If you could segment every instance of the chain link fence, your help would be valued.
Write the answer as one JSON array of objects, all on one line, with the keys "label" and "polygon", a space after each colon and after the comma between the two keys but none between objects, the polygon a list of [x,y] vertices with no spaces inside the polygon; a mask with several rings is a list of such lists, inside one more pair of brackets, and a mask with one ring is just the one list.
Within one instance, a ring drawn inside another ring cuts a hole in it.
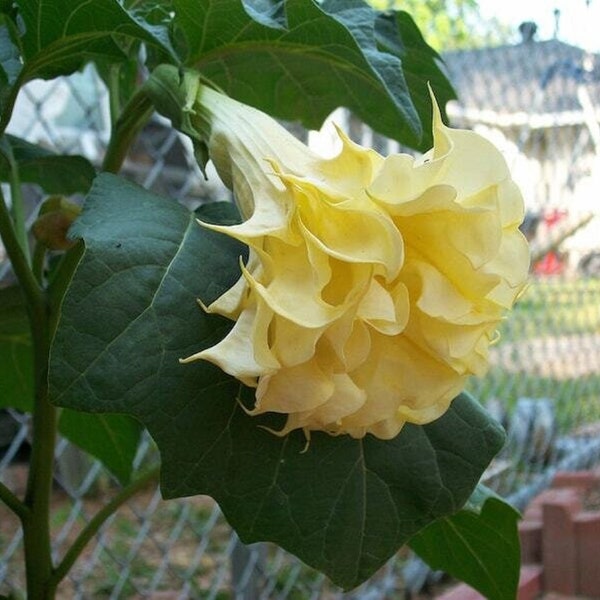
[{"label": "chain link fence", "polygon": [[[600,125],[600,57],[556,40],[537,42],[525,32],[525,40],[517,45],[449,53],[443,58],[460,98],[448,108],[451,124],[477,130],[500,146],[523,191],[526,205],[524,229],[535,252],[530,286],[501,329],[488,376],[471,382],[470,389],[508,429],[508,443],[486,474],[487,482],[521,508],[548,483],[556,470],[584,468],[600,462]],[[344,595],[324,578],[278,548],[265,543],[245,548],[227,525],[215,503],[208,497],[162,501],[155,484],[149,484],[106,522],[60,588],[59,598],[262,599],[397,598],[405,588],[417,588],[427,575],[402,551],[372,580],[353,593]],[[106,90],[92,68],[71,77],[50,82],[33,81],[21,93],[9,132],[64,153],[80,153],[99,165],[108,137],[110,120]],[[126,160],[123,173],[148,188],[194,207],[206,201],[231,198],[229,193],[210,170],[208,182],[202,178],[188,142],[157,117],[145,129]],[[118,484],[101,465],[61,439],[56,448],[57,467],[53,508],[54,555],[61,557],[80,529],[114,494]],[[14,410],[0,411],[0,478],[19,495],[23,494],[27,469],[29,417]],[[0,595],[24,587],[22,534],[13,515],[0,506]],[[334,118],[357,140],[384,153],[398,151],[398,144],[382,138],[341,111]],[[43,194],[31,185],[25,190],[29,220],[33,222]],[[157,454],[151,440],[145,437],[135,462],[138,466]],[[306,135],[311,145],[332,148],[326,127],[323,133]],[[0,249],[0,286],[11,282],[10,267]]]}]

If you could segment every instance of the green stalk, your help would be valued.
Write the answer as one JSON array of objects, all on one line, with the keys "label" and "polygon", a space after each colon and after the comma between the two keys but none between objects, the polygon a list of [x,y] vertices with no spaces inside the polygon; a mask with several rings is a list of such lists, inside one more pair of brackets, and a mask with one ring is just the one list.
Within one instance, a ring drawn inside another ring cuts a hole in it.
[{"label": "green stalk", "polygon": [[143,89],[139,89],[129,101],[125,107],[121,115],[114,125],[101,170],[112,173],[118,173],[125,159],[127,153],[133,141],[150,117],[153,111],[153,105]]},{"label": "green stalk", "polygon": [[35,394],[32,421],[32,448],[25,503],[30,512],[23,521],[25,560],[28,600],[50,600],[55,597],[47,586],[53,571],[51,551],[50,522],[50,501],[52,488],[57,420],[57,410],[48,400],[48,364],[50,343],[47,304],[45,303],[31,308],[30,313],[34,353]]},{"label": "green stalk", "polygon": [[59,584],[67,574],[88,543],[110,516],[115,513],[118,508],[139,491],[145,487],[151,482],[157,479],[159,472],[159,466],[150,470],[136,479],[123,489],[105,506],[98,512],[82,530],[67,552],[62,560],[55,570],[49,583],[50,589],[54,592]]},{"label": "green stalk", "polygon": [[16,234],[14,225],[0,189],[0,236],[12,265],[13,270],[23,289],[27,302],[30,307],[43,304],[44,298],[42,290],[35,278],[31,270],[26,256]]},{"label": "green stalk", "polygon": [[10,176],[11,206],[17,238],[29,263],[31,259],[28,236],[25,219],[20,177],[18,165],[13,156],[11,148],[9,157],[10,163]]},{"label": "green stalk", "polygon": [[6,486],[0,481],[0,500],[22,521],[29,516],[29,511],[25,504],[19,500],[17,496]]},{"label": "green stalk", "polygon": [[2,148],[2,152],[5,156],[9,164],[9,181],[11,196],[11,209],[15,233],[27,260],[30,261],[30,255],[27,229],[26,227],[20,176],[18,163],[15,158],[13,149],[8,139],[2,139],[1,144]]},{"label": "green stalk", "polygon": [[47,381],[49,349],[49,314],[46,296],[36,280],[17,237],[10,215],[3,198],[0,193],[0,233],[14,272],[25,294],[33,344],[35,389],[32,423],[32,449],[27,487],[22,515],[28,600],[51,600],[52,596],[47,595],[47,583],[52,573],[52,566],[49,517],[51,487],[52,485],[56,428],[56,409],[48,402],[48,386]]},{"label": "green stalk", "polygon": [[35,278],[38,283],[42,286],[43,278],[43,274],[45,262],[46,252],[46,247],[38,241],[35,245],[32,260],[32,271]]},{"label": "green stalk", "polygon": [[109,106],[111,122],[111,126],[114,127],[121,113],[120,90],[120,69],[118,65],[111,65],[109,68],[108,80],[109,98]]}]

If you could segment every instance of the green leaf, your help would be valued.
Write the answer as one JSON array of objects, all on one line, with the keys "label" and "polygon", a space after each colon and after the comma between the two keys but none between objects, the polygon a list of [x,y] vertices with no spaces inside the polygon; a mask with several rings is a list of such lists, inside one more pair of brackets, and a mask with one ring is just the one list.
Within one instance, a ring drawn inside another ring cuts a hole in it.
[{"label": "green leaf", "polygon": [[177,64],[177,55],[171,44],[168,29],[163,23],[154,24],[145,20],[143,12],[139,13],[134,9],[128,10],[117,0],[19,0],[15,0],[20,12],[18,21],[24,31],[19,39],[15,24],[9,19],[3,16],[0,22],[0,106],[0,130],[4,131],[8,123],[20,86],[35,78],[49,79],[74,72],[87,61],[97,60],[119,62],[127,59],[127,50],[143,42]]},{"label": "green leaf", "polygon": [[171,46],[167,30],[159,25],[152,25],[136,15],[135,11],[128,12],[118,0],[17,0],[25,26],[23,43],[27,80],[34,77],[49,78],[70,73],[79,68],[84,61],[96,56],[122,57],[123,53],[119,42],[120,38],[126,41],[138,40],[160,48],[168,55],[175,59],[175,53]]},{"label": "green leaf", "polygon": [[0,408],[15,408],[22,411],[31,411],[33,404],[34,386],[33,363],[33,353],[30,328],[27,316],[25,302],[20,289],[16,286],[0,289]]},{"label": "green leaf", "polygon": [[88,191],[96,174],[93,165],[82,156],[72,155],[58,155],[48,150],[11,135],[5,135],[0,142],[0,180],[7,182],[10,178],[10,168],[11,154],[19,169],[19,175],[22,182],[39,184],[48,194],[64,194],[68,195]]},{"label": "green leaf", "polygon": [[[382,13],[376,18],[375,27],[378,46],[381,50],[386,51],[397,56],[402,62],[407,85],[421,121],[429,123],[431,118],[431,109],[430,96],[427,84],[432,88],[445,121],[446,117],[445,106],[447,102],[457,97],[452,85],[439,67],[442,62],[441,58],[435,50],[428,46],[416,24],[408,13],[402,11],[395,13]],[[432,145],[431,130],[427,129],[424,134],[428,137],[424,142],[426,149]]]},{"label": "green leaf", "polygon": [[133,465],[140,439],[142,428],[139,422],[125,415],[99,414],[91,414],[65,409],[61,412],[59,423],[59,432],[70,441],[102,462],[119,480],[122,485],[126,485],[131,479]]},{"label": "green leaf", "polygon": [[437,521],[425,528],[410,540],[410,547],[434,569],[442,570],[468,584],[490,600],[503,600],[516,597],[520,571],[520,550],[517,523],[520,517],[519,513],[510,505],[484,486],[479,485],[463,509],[456,514]]},{"label": "green leaf", "polygon": [[[244,249],[228,237],[199,227],[186,209],[119,179],[103,175],[96,180],[72,233],[85,239],[85,252],[63,303],[62,315],[51,353],[50,386],[53,403],[82,411],[127,413],[142,421],[156,441],[162,456],[162,490],[166,498],[204,493],[214,497],[244,542],[275,541],[349,590],[370,576],[414,534],[435,519],[455,513],[467,501],[487,464],[503,444],[503,433],[475,401],[462,394],[443,418],[425,427],[407,426],[395,440],[384,441],[368,436],[362,440],[314,433],[306,453],[304,436],[298,431],[280,439],[259,426],[280,427],[281,415],[250,417],[241,409],[239,401],[250,402],[253,393],[209,363],[180,364],[178,359],[215,343],[228,332],[232,323],[207,314],[196,305],[196,297],[210,303],[239,277],[238,257]],[[231,220],[231,204],[210,209],[213,220],[221,209],[220,221]]]},{"label": "green leaf", "polygon": [[172,49],[172,30],[174,18],[174,8],[172,0],[124,0],[123,4],[129,14],[133,16],[137,22],[145,23],[145,26],[156,32],[161,39],[164,46]]},{"label": "green leaf", "polygon": [[173,20],[173,0],[124,0],[123,4],[127,10],[148,23],[154,25],[161,25],[166,28],[170,27]]},{"label": "green leaf", "polygon": [[[404,64],[397,56],[378,46],[375,34],[375,23],[378,13],[362,2],[326,2],[320,5],[312,0],[289,0],[284,3],[271,1],[213,0],[175,0],[176,22],[183,31],[188,43],[187,64],[195,68],[233,97],[282,119],[299,120],[308,128],[318,128],[334,108],[346,106],[379,132],[410,146],[422,148],[430,142],[430,129],[431,119],[429,98],[414,97],[424,105],[416,107],[404,77]],[[431,61],[423,64],[424,70],[419,74],[423,86],[427,80],[443,78],[436,63]],[[422,125],[418,111],[425,116]],[[413,48],[419,49],[413,39]]]},{"label": "green leaf", "polygon": [[[98,73],[105,83],[110,91],[111,95],[116,94],[116,99],[111,98],[111,109],[114,119],[131,98],[139,85],[140,73],[140,39],[132,38],[129,43],[122,45],[126,55],[121,61],[117,61],[111,56],[103,58],[98,56],[94,62]],[[171,0],[124,0],[123,6],[136,21],[161,32],[161,36],[167,36],[166,41],[170,47],[173,18],[173,8]],[[152,46],[146,45],[145,51],[146,57],[145,64],[153,66],[159,64],[164,57],[164,52],[156,52]]]},{"label": "green leaf", "polygon": [[[196,303],[196,298],[215,299],[233,284],[239,275],[239,256],[246,253],[243,246],[218,234],[199,228],[195,215],[176,203],[152,194],[133,184],[103,173],[96,179],[85,204],[84,212],[71,229],[71,235],[85,239],[85,251],[62,304],[62,315],[51,351],[50,381],[54,397],[59,401],[61,396],[83,385],[89,394],[88,402],[79,409],[106,413],[96,402],[94,396],[112,397],[112,413],[131,412],[128,398],[138,390],[151,388],[156,400],[168,398],[178,393],[179,376],[185,381],[194,373],[177,361],[193,352],[199,339],[211,344],[222,338],[231,327],[231,322],[220,317],[204,315]],[[103,382],[87,379],[87,370],[92,364],[115,374],[108,389]],[[232,204],[220,203],[221,213],[226,219],[236,212]],[[159,338],[150,341],[145,335],[159,327]],[[188,331],[188,345],[181,347],[181,334]],[[165,368],[174,371],[165,379],[162,372]],[[173,304],[173,300],[182,296],[186,302]],[[127,361],[126,374],[121,373],[123,360]]]}]

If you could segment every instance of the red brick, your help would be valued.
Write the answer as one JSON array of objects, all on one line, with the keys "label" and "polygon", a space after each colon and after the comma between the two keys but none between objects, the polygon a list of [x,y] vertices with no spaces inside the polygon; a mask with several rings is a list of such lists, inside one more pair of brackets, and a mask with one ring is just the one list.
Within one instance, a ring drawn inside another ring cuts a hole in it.
[{"label": "red brick", "polygon": [[579,566],[578,593],[583,595],[597,598],[600,597],[600,512],[596,511],[592,512],[582,512],[575,518],[575,529],[577,549],[577,558]]},{"label": "red brick", "polygon": [[542,524],[541,520],[533,520],[527,519],[518,524],[521,549],[521,564],[541,564],[542,560]]},{"label": "red brick", "polygon": [[531,502],[523,514],[523,521],[542,521],[542,507],[543,505],[538,496],[538,497]]},{"label": "red brick", "polygon": [[598,479],[596,474],[591,471],[580,471],[576,472],[558,472],[553,479],[552,487],[557,488],[563,488],[567,487],[579,489],[584,493],[586,493],[596,484]]},{"label": "red brick", "polygon": [[541,565],[528,565],[521,568],[517,600],[533,600],[539,596],[543,589],[543,569]]},{"label": "red brick", "polygon": [[572,488],[564,488],[544,491],[542,551],[544,572],[544,584],[546,590],[567,594],[575,594],[578,586],[577,550],[576,546],[574,517],[580,512],[582,504],[581,493]]}]

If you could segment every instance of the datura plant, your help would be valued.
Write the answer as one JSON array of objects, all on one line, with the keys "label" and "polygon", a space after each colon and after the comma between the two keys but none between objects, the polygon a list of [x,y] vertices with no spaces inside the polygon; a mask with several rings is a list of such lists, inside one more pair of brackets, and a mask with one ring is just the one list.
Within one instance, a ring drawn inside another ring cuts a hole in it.
[{"label": "datura plant", "polygon": [[442,416],[471,375],[483,375],[487,369],[489,345],[497,335],[498,324],[525,284],[529,263],[528,244],[519,229],[524,213],[523,200],[498,149],[476,133],[446,128],[434,100],[433,148],[417,160],[403,153],[383,157],[371,149],[359,147],[338,130],[343,148],[335,158],[323,160],[267,115],[190,80],[190,89],[197,92],[186,109],[191,125],[203,136],[220,175],[233,188],[244,222],[228,226],[202,224],[245,243],[250,249],[248,262],[236,284],[204,310],[236,320],[232,330],[222,341],[187,358],[209,360],[256,391],[256,401],[249,414],[280,413],[288,417],[278,436],[297,429],[349,435],[359,439],[370,433],[384,440],[395,438],[405,423],[426,424]]},{"label": "datura plant", "polygon": [[[275,542],[346,590],[362,585],[407,543],[426,562],[463,580],[492,600],[515,598],[519,572],[517,512],[480,482],[505,441],[502,429],[464,389],[470,376],[484,374],[501,320],[522,291],[528,268],[528,249],[519,230],[524,204],[500,153],[481,136],[445,126],[445,103],[455,96],[437,57],[406,12],[378,13],[360,0],[93,0],[17,0],[0,3],[0,180],[0,233],[12,275],[0,283],[0,406],[30,414],[31,455],[25,495],[0,482],[0,498],[22,526],[24,567],[24,586],[30,600],[49,600],[69,594],[62,586],[73,564],[113,513],[139,490],[159,481],[164,499],[202,494],[212,496],[243,543]],[[94,70],[107,89],[111,131],[102,165],[78,156],[64,156],[5,132],[28,81],[70,75],[84,66]],[[190,140],[201,169],[211,160],[236,201],[207,202],[194,211],[118,176],[133,140],[154,117],[154,126],[173,127]],[[81,530],[69,549],[51,538],[54,451],[58,434],[101,462],[113,478],[108,490],[115,495]],[[355,144],[339,129],[340,153],[333,158],[321,158],[285,130],[276,119],[295,121],[314,129],[342,105],[378,132],[425,154],[384,156]],[[38,186],[45,199],[33,216],[26,215],[21,183]],[[155,443],[154,463],[138,466],[136,456],[144,431]],[[20,594],[0,579],[0,595]]]}]

